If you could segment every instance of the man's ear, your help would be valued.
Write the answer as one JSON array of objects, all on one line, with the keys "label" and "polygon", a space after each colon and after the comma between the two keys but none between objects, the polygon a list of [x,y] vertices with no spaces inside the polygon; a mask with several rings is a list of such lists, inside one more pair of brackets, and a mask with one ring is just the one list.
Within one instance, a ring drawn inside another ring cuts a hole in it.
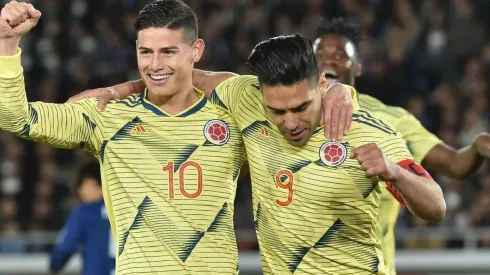
[{"label": "man's ear", "polygon": [[193,59],[194,63],[200,62],[199,61],[203,54],[205,48],[205,44],[203,40],[202,39],[198,39],[194,42],[193,47]]},{"label": "man's ear", "polygon": [[327,79],[326,78],[324,74],[320,73],[320,75],[318,79],[318,85],[320,94],[322,97],[325,93],[327,89],[329,84]]}]

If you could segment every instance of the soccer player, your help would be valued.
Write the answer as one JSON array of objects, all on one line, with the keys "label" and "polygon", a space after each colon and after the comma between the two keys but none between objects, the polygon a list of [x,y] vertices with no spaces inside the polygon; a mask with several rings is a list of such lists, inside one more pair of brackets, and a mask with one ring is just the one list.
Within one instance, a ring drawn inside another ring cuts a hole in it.
[{"label": "soccer player", "polygon": [[413,161],[401,137],[388,125],[362,110],[353,114],[352,129],[345,138],[345,142],[326,141],[319,122],[321,118],[321,98],[320,91],[325,89],[326,79],[319,73],[311,42],[305,38],[297,35],[270,39],[257,45],[249,59],[249,65],[258,76],[235,76],[219,84],[211,96],[211,101],[229,111],[237,122],[243,135],[250,165],[254,202],[254,212],[264,274],[385,274],[386,268],[378,237],[377,213],[383,182],[378,184],[378,178],[386,182],[393,195],[408,206],[412,213],[422,218],[437,222],[445,215],[445,205],[441,189],[420,166]]},{"label": "soccer player", "polygon": [[406,204],[412,213],[424,219],[436,222],[444,218],[445,204],[441,189],[421,166],[414,162],[402,138],[387,124],[362,110],[354,113],[352,127],[342,143],[325,141],[319,122],[321,116],[320,95],[318,91],[327,84],[325,77],[319,73],[311,42],[301,35],[271,38],[257,45],[248,60],[248,64],[257,76],[240,76],[231,78],[217,86],[212,101],[228,110],[236,120],[243,135],[250,166],[254,199],[254,211],[264,273],[325,274],[360,274],[385,273],[385,267],[377,236],[377,210],[383,183],[378,184],[378,179],[384,181],[391,192],[401,202]]},{"label": "soccer player", "polygon": [[151,1],[139,13],[136,21],[138,69],[148,89],[127,99],[109,104],[103,112],[97,110],[95,98],[69,104],[51,104],[27,101],[19,45],[20,38],[36,25],[41,15],[31,4],[12,1],[3,7],[0,18],[0,128],[25,139],[46,143],[58,148],[81,148],[96,156],[101,164],[102,184],[105,202],[113,234],[117,242],[116,274],[235,274],[238,270],[238,255],[233,225],[233,217],[236,182],[244,157],[243,143],[239,130],[229,114],[208,101],[199,90],[192,88],[192,71],[194,63],[200,60],[204,47],[203,41],[197,38],[197,21],[192,9],[179,0]]},{"label": "soccer player", "polygon": [[106,209],[104,205],[99,163],[94,161],[83,166],[79,173],[77,184],[78,194],[82,203],[73,210],[60,234],[51,254],[50,269],[52,273],[57,273],[61,271],[73,254],[83,248],[83,270],[82,274],[87,275],[95,274],[106,275],[114,274],[116,247],[111,232],[110,225]]},{"label": "soccer player", "polygon": [[[488,133],[482,133],[476,137],[471,145],[458,150],[453,149],[423,127],[421,123],[410,113],[403,108],[385,105],[380,101],[366,94],[358,93],[360,107],[375,116],[391,124],[403,137],[415,161],[426,167],[451,178],[462,179],[476,171],[481,166],[484,157],[490,157],[490,137]],[[362,33],[359,26],[347,23],[343,19],[338,18],[328,21],[324,21],[317,31],[317,38],[314,45],[315,52],[320,70],[330,81],[343,83],[354,86],[355,77],[361,75],[362,71],[361,61],[358,54],[358,46],[360,42]],[[400,208],[398,204],[388,192],[383,192],[380,208],[379,220],[384,235],[383,246],[384,253],[390,260],[390,274],[395,274],[395,247],[394,230]]]}]

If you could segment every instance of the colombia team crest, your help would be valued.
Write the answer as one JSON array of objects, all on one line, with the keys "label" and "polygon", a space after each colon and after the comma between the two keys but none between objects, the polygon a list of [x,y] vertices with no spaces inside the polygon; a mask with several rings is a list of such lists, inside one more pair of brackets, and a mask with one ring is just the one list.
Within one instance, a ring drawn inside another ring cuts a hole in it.
[{"label": "colombia team crest", "polygon": [[221,146],[225,144],[229,141],[230,135],[230,131],[228,126],[224,121],[218,120],[211,120],[206,123],[206,124],[204,128],[204,133],[206,140],[215,145]]},{"label": "colombia team crest", "polygon": [[321,161],[326,165],[330,167],[336,167],[342,164],[345,160],[347,156],[347,150],[344,144],[337,142],[325,142],[320,148],[319,153]]}]

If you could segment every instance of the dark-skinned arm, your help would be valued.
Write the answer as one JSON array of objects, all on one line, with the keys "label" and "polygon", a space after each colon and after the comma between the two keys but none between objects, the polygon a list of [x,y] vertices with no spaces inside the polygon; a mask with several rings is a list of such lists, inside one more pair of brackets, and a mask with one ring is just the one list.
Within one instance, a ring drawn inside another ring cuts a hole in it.
[{"label": "dark-skinned arm", "polygon": [[463,179],[476,172],[483,162],[484,158],[490,157],[490,135],[487,133],[481,133],[473,140],[472,144],[461,149],[457,150],[445,144],[439,144],[432,148],[424,159],[422,163],[424,167],[431,169],[443,175],[456,179]]}]

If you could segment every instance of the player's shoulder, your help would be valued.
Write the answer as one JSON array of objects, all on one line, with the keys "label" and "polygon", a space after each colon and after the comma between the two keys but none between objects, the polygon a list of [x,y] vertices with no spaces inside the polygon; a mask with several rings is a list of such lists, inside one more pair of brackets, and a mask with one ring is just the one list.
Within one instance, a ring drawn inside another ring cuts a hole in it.
[{"label": "player's shoulder", "polygon": [[83,99],[79,101],[72,103],[67,103],[70,104],[80,104],[87,105],[96,106],[97,102],[98,104],[99,99],[97,98],[86,98],[84,99]]},{"label": "player's shoulder", "polygon": [[110,108],[109,109],[113,108],[117,109],[123,107],[123,106],[131,108],[136,108],[134,107],[142,106],[144,103],[144,92],[133,94],[132,94],[127,97],[128,98],[120,99],[114,99],[112,100],[108,103],[106,108]]},{"label": "player's shoulder", "polygon": [[[113,122],[118,120],[124,121],[129,118],[137,116],[141,118],[150,116],[167,117],[167,115],[159,108],[147,100],[146,99],[146,92],[142,91],[144,92],[129,95],[129,96],[123,99],[115,99],[110,101],[105,108],[101,113],[104,118],[109,120]],[[199,105],[194,109],[188,111],[191,112],[201,106]]]},{"label": "player's shoulder", "polygon": [[253,106],[257,102],[261,100],[259,83],[257,77],[252,75],[238,75],[228,79],[219,84],[211,94],[210,101],[214,104],[223,108],[236,112],[239,105],[244,104]]},{"label": "player's shoulder", "polygon": [[217,90],[226,89],[234,89],[243,91],[244,90],[259,90],[259,84],[258,79],[256,76],[250,75],[238,75],[229,78],[221,83],[216,87]]},{"label": "player's shoulder", "polygon": [[382,105],[386,105],[378,99],[370,95],[358,92],[357,94],[358,98],[360,104],[365,104]]},{"label": "player's shoulder", "polygon": [[380,100],[372,96],[362,93],[358,93],[358,101],[361,109],[365,110],[377,115],[377,116],[387,118],[391,120],[395,119],[399,119],[412,114],[403,108],[396,106],[388,105],[384,103]]},{"label": "player's shoulder", "polygon": [[98,201],[92,202],[81,203],[74,208],[74,209],[78,209],[78,211],[87,211],[95,209],[99,209],[103,207],[104,207],[103,199]]},{"label": "player's shoulder", "polygon": [[236,75],[227,79],[220,84],[235,84],[244,85],[257,83],[258,85],[258,80],[257,76],[251,75]]},{"label": "player's shoulder", "polygon": [[[87,98],[74,102],[68,103],[64,103],[64,105],[69,106],[76,106],[80,107],[85,110],[91,110],[91,109],[95,110],[97,107],[98,99],[96,98]],[[37,107],[39,103],[40,104],[44,104],[44,102],[37,101],[35,102],[31,102],[30,101],[29,106],[33,107]]]},{"label": "player's shoulder", "polygon": [[351,129],[349,133],[350,137],[358,137],[364,140],[369,140],[372,142],[390,137],[399,137],[400,135],[394,126],[388,122],[365,110],[360,110],[353,112],[352,116],[352,120]]}]

